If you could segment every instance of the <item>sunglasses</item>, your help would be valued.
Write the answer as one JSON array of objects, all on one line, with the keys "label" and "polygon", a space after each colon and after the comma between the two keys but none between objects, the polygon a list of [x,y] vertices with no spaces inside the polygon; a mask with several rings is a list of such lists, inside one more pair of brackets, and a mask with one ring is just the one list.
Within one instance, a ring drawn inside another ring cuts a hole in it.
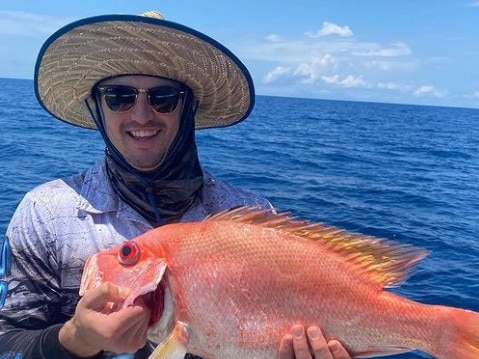
[{"label": "sunglasses", "polygon": [[160,113],[172,113],[176,108],[180,98],[184,97],[186,91],[169,86],[160,86],[147,89],[137,88],[131,86],[121,85],[107,85],[105,86],[99,86],[96,88],[104,97],[106,103],[110,110],[117,112],[123,112],[131,110],[136,103],[139,93],[147,93],[148,101],[154,111]]}]

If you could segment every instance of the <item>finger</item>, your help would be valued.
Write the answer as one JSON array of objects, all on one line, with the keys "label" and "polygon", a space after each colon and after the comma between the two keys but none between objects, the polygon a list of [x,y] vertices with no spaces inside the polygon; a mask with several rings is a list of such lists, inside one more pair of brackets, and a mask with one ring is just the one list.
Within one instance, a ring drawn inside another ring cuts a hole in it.
[{"label": "finger", "polygon": [[293,338],[294,337],[290,334],[286,334],[282,339],[280,343],[279,355],[279,359],[294,359]]},{"label": "finger", "polygon": [[148,308],[140,306],[130,306],[118,311],[110,314],[107,319],[111,326],[115,328],[115,330],[123,332],[129,331],[133,329],[148,325],[150,317],[150,311]]},{"label": "finger", "polygon": [[328,345],[332,354],[334,359],[351,359],[351,357],[344,347],[341,344],[341,343],[336,340],[332,340],[328,342]]},{"label": "finger", "polygon": [[295,357],[297,359],[312,359],[311,353],[309,347],[308,340],[303,326],[299,325],[295,325],[292,329],[293,337],[293,345]]},{"label": "finger", "polygon": [[[133,326],[125,330],[121,328],[116,332],[117,338],[117,349],[122,349],[119,351],[131,352],[135,352],[140,349],[144,347],[147,341],[148,325],[148,320],[146,321],[138,322]],[[119,331],[123,330],[122,332]]]},{"label": "finger", "polygon": [[307,329],[307,335],[309,340],[309,344],[314,355],[314,359],[335,359],[331,353],[328,344],[321,331],[319,327],[312,326]]},{"label": "finger", "polygon": [[138,350],[144,347],[148,339],[148,322],[146,322],[139,326],[139,327],[135,334],[135,339],[137,347],[137,351]]},{"label": "finger", "polygon": [[90,309],[95,309],[104,307],[106,303],[113,302],[120,302],[126,299],[130,291],[128,288],[120,287],[115,285],[111,283],[104,283],[98,287],[93,289],[85,294],[82,301],[83,306]]},{"label": "finger", "polygon": [[106,318],[107,327],[102,334],[108,340],[110,347],[106,349],[111,351],[124,352],[134,352],[142,348],[146,344],[149,319],[149,313],[140,307],[128,307],[117,312],[113,313]]}]

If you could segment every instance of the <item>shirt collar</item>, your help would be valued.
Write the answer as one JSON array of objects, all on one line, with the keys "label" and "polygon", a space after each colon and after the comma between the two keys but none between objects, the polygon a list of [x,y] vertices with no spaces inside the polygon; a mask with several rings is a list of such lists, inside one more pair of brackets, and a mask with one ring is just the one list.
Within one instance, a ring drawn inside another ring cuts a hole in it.
[{"label": "shirt collar", "polygon": [[85,174],[82,186],[80,190],[80,200],[78,206],[79,210],[92,214],[101,214],[111,212],[117,212],[117,217],[142,222],[147,222],[142,216],[135,211],[123,201],[120,198],[116,193],[109,180],[106,171],[105,160],[103,159],[96,162]]},{"label": "shirt collar", "polygon": [[[79,211],[83,211],[89,214],[101,214],[111,212],[117,212],[117,217],[127,220],[131,220],[144,223],[150,226],[149,222],[122,200],[115,191],[107,175],[106,169],[105,158],[96,162],[93,167],[86,171],[80,191],[80,199],[78,205]],[[192,207],[187,211],[181,219],[181,222],[199,221],[203,219],[209,214],[204,205],[203,200],[193,203]],[[213,181],[210,174],[206,171],[205,176],[206,182]]]}]

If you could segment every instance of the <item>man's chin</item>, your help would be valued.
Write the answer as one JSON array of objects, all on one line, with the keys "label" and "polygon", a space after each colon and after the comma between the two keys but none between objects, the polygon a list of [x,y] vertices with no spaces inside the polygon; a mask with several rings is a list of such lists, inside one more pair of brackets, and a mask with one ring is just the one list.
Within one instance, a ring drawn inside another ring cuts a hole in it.
[{"label": "man's chin", "polygon": [[159,160],[158,159],[153,161],[148,162],[144,161],[127,161],[129,164],[137,170],[143,172],[151,172],[157,169],[162,165],[163,159]]}]

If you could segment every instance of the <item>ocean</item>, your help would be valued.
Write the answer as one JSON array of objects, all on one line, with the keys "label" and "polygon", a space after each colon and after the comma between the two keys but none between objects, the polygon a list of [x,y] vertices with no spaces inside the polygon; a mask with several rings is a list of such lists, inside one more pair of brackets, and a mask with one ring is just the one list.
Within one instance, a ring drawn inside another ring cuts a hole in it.
[{"label": "ocean", "polygon": [[[336,226],[352,231],[413,244],[431,251],[407,282],[391,290],[424,303],[438,303],[479,311],[479,109],[469,109],[257,96],[255,109],[246,121],[233,127],[197,131],[197,140],[202,164],[218,177],[267,197],[279,211],[288,211],[300,218]],[[45,181],[73,174],[90,166],[103,154],[104,147],[98,132],[68,125],[49,116],[37,103],[31,80],[0,79],[0,149],[1,157],[0,186],[0,235],[4,235],[10,218],[25,192]],[[408,353],[387,358],[417,358],[425,355]]]}]

